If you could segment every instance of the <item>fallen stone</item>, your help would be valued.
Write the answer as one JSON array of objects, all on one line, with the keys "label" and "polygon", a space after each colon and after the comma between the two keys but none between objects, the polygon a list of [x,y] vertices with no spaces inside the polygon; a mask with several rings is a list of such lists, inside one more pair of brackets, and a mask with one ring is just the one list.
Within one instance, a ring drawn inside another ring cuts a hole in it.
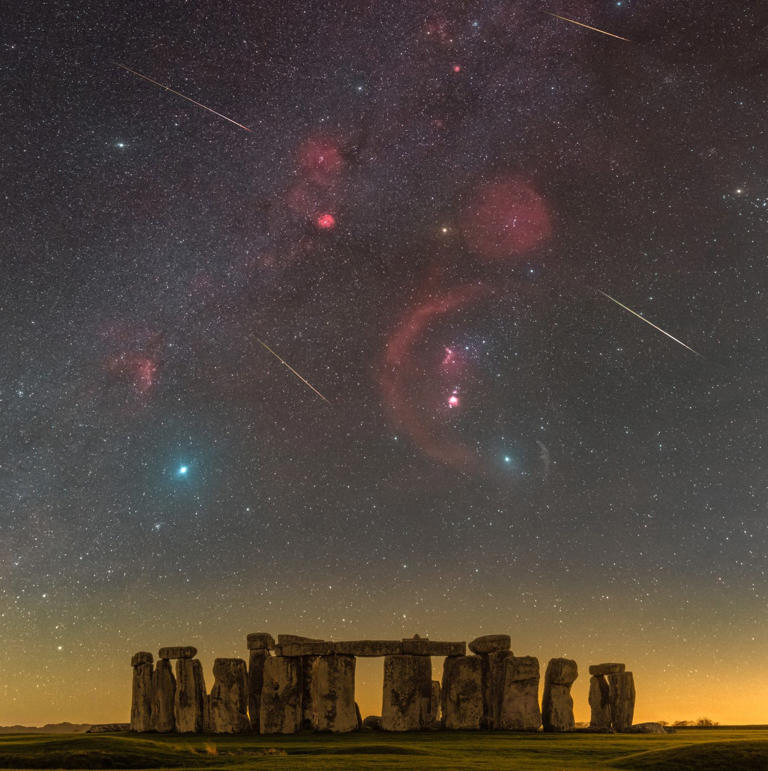
[{"label": "fallen stone", "polygon": [[577,665],[575,661],[562,658],[555,658],[550,661],[546,669],[544,691],[542,701],[542,721],[545,732],[561,732],[574,731],[575,723],[573,712],[573,700],[570,693],[571,685],[578,675]]},{"label": "fallen stone", "polygon": [[[134,654],[132,661],[142,662],[133,665],[132,694],[130,721],[130,730],[134,732],[147,732],[152,730],[152,721],[151,717],[153,692],[153,673],[152,654],[142,653]],[[150,660],[145,660],[148,655]]]},{"label": "fallen stone", "polygon": [[589,702],[591,712],[590,727],[597,730],[610,730],[611,726],[611,712],[609,694],[609,687],[608,683],[603,675],[595,676],[594,674],[590,679]]},{"label": "fallen stone", "polygon": [[247,648],[250,650],[263,650],[261,649],[272,650],[275,646],[275,641],[271,634],[267,633],[251,633],[246,636]]},{"label": "fallen stone", "polygon": [[382,716],[369,715],[371,716],[366,716],[363,720],[363,727],[372,730],[382,730]]},{"label": "fallen stone", "polygon": [[428,727],[431,693],[431,660],[428,656],[418,655],[394,655],[385,657],[384,668],[382,728],[387,731],[403,731],[422,730]]},{"label": "fallen stone", "polygon": [[443,724],[447,730],[478,730],[481,726],[483,715],[483,684],[482,659],[475,656],[452,656],[446,658],[443,669],[442,694],[442,704]]},{"label": "fallen stone", "polygon": [[192,646],[161,647],[158,653],[158,658],[163,659],[193,659],[197,653],[197,649]]},{"label": "fallen stone", "polygon": [[510,656],[503,661],[504,676],[497,725],[500,730],[525,731],[538,731],[543,720],[539,706],[538,695],[540,676],[538,659],[534,657],[518,657]]},{"label": "fallen stone", "polygon": [[201,664],[199,660],[184,657],[177,660],[176,665],[176,691],[174,705],[174,716],[177,733],[198,733],[202,732],[204,725],[206,688]]},{"label": "fallen stone", "polygon": [[402,655],[408,655],[431,656],[457,656],[466,654],[466,642],[441,642],[420,638],[402,639]]},{"label": "fallen stone", "polygon": [[209,697],[210,721],[210,730],[214,733],[226,733],[230,734],[243,733],[250,729],[250,723],[247,712],[248,708],[248,678],[245,661],[241,659],[216,658],[213,665],[214,683]]},{"label": "fallen stone", "polygon": [[657,722],[645,722],[643,723],[635,724],[625,730],[628,733],[653,734],[664,734],[668,732],[666,728],[661,724]]},{"label": "fallen stone", "polygon": [[301,660],[291,657],[274,656],[265,658],[263,669],[263,685],[261,693],[259,720],[259,730],[261,734],[293,734],[299,729],[301,720]]},{"label": "fallen stone", "polygon": [[312,665],[311,687],[312,727],[318,731],[328,731],[338,733],[355,731],[358,727],[358,716],[354,699],[355,681],[355,657],[336,654],[317,658]]},{"label": "fallen stone", "polygon": [[377,657],[389,655],[398,655],[402,653],[402,641],[372,640],[359,640],[357,641],[342,641],[333,643],[334,653],[359,657]]},{"label": "fallen stone", "polygon": [[108,723],[106,724],[95,724],[90,726],[84,733],[90,734],[107,733],[122,733],[131,730],[129,723]]},{"label": "fallen stone", "polygon": [[248,680],[248,709],[252,730],[259,733],[260,727],[260,710],[261,696],[263,684],[263,672],[265,660],[270,657],[267,649],[251,649],[249,657]]},{"label": "fallen stone", "polygon": [[[131,666],[134,667],[138,666],[142,664],[152,664],[154,660],[152,653],[148,652],[138,652],[132,656],[131,662]],[[113,725],[111,724],[104,724],[107,725]]]},{"label": "fallen stone", "polygon": [[483,635],[469,642],[468,646],[470,651],[479,655],[509,650],[511,646],[511,639],[509,635]]},{"label": "fallen stone", "polygon": [[589,674],[595,676],[606,675],[620,673],[625,671],[625,664],[621,663],[602,663],[604,664],[590,665],[589,670]]},{"label": "fallen stone", "polygon": [[174,708],[176,688],[176,682],[170,661],[162,658],[157,664],[153,674],[152,683],[151,726],[153,731],[161,733],[173,732],[175,728]]},{"label": "fallen stone", "polygon": [[608,676],[610,706],[612,727],[615,731],[622,732],[631,727],[634,713],[635,699],[636,695],[632,672],[615,673]]}]

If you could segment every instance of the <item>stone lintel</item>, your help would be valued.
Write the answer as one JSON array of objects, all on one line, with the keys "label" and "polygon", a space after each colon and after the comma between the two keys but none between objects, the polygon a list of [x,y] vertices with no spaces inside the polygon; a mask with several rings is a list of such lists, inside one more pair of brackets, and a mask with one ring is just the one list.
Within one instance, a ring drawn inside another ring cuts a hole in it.
[{"label": "stone lintel", "polygon": [[283,645],[296,644],[325,642],[321,639],[294,635],[279,634],[277,638],[277,645]]},{"label": "stone lintel", "polygon": [[449,642],[431,641],[427,639],[413,638],[402,640],[402,654],[407,655],[440,656],[462,656],[466,654],[466,642]]},{"label": "stone lintel", "polygon": [[501,651],[508,651],[511,647],[511,640],[510,635],[498,634],[486,635],[476,638],[469,642],[469,648],[471,652],[480,655]]},{"label": "stone lintel", "polygon": [[621,673],[625,671],[625,664],[621,663],[601,663],[603,664],[590,665],[589,670],[589,674],[594,676],[616,674]]},{"label": "stone lintel", "polygon": [[402,644],[400,641],[382,640],[359,640],[355,641],[341,641],[333,643],[334,653],[339,654],[351,655],[359,657],[377,657],[389,655],[398,655],[402,653]]},{"label": "stone lintel", "polygon": [[315,642],[293,643],[278,644],[275,648],[275,652],[278,656],[289,657],[320,656],[330,655],[334,653],[334,645],[332,642],[319,641]]},{"label": "stone lintel", "polygon": [[159,649],[158,654],[158,658],[163,659],[193,659],[197,653],[197,649],[192,646],[171,646],[169,647],[164,647]]}]

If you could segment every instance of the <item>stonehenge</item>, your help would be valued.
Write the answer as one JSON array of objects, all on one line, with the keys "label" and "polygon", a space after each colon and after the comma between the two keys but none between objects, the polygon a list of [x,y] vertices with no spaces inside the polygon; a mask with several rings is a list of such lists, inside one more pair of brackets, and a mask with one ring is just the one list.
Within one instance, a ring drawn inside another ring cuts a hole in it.
[{"label": "stonehenge", "polygon": [[[160,647],[156,662],[152,653],[140,651],[131,658],[132,674],[130,726],[131,732],[242,734],[293,734],[305,729],[337,733],[365,730],[404,731],[485,729],[518,732],[565,732],[579,730],[631,733],[636,693],[633,675],[620,663],[590,665],[589,702],[591,713],[589,729],[576,729],[571,688],[579,673],[575,660],[553,657],[546,666],[542,698],[539,702],[540,670],[538,657],[513,655],[510,635],[485,635],[468,642],[434,641],[416,636],[399,640],[330,641],[293,635],[277,635],[261,632],[246,635],[247,658],[216,658],[213,665],[213,687],[207,693],[202,665],[193,646]],[[355,699],[356,658],[383,657],[382,715],[362,717]],[[432,679],[432,660],[435,656],[444,658],[441,681]]]}]

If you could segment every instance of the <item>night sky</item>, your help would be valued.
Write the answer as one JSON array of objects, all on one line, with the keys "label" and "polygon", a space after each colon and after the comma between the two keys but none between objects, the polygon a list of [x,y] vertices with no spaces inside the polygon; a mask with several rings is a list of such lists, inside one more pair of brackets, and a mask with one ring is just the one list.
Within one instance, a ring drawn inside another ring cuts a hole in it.
[{"label": "night sky", "polygon": [[[710,718],[724,722],[768,722],[768,474],[764,460],[768,422],[768,132],[768,9],[764,3],[679,0],[456,1],[54,2],[12,0],[4,5],[0,55],[4,149],[0,155],[0,329],[0,723],[128,720],[132,652],[182,643],[198,646],[209,686],[214,656],[245,656],[245,634],[256,630],[343,639],[421,636],[460,641],[485,633],[510,633],[515,654],[576,657],[582,673],[574,688],[577,720],[588,719],[586,667],[601,661],[624,661],[636,676],[637,720]],[[358,693],[364,715],[380,712],[381,660],[359,664]],[[118,66],[149,76],[252,130],[248,131]],[[692,348],[692,352],[601,295],[605,292]],[[622,40],[552,17],[547,10],[627,38]],[[272,355],[264,343],[307,380],[314,391]]]}]

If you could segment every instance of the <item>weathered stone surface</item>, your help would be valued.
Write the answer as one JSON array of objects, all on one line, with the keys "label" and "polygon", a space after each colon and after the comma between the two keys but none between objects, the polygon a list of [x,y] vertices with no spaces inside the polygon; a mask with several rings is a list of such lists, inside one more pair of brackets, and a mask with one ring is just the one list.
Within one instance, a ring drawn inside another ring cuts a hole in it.
[{"label": "weathered stone surface", "polygon": [[334,652],[338,654],[351,655],[359,657],[376,657],[390,655],[397,655],[402,653],[402,641],[374,640],[359,640],[357,641],[342,641],[333,643]]},{"label": "weathered stone surface", "polygon": [[605,675],[620,673],[625,671],[625,664],[621,663],[602,663],[604,664],[590,665],[589,670],[589,674],[594,676]]},{"label": "weathered stone surface", "polygon": [[635,689],[632,672],[623,672],[609,675],[608,677],[610,706],[612,726],[615,731],[626,731],[632,724],[635,701]]},{"label": "weathered stone surface", "polygon": [[355,657],[336,654],[317,658],[312,665],[311,687],[312,727],[317,731],[348,732],[358,729],[358,719],[354,697],[355,683]]},{"label": "weathered stone surface", "polygon": [[152,664],[154,660],[152,652],[145,652],[141,651],[143,652],[138,652],[132,656],[131,662],[131,666],[134,667],[138,666],[142,664]]},{"label": "weathered stone surface", "polygon": [[314,663],[318,658],[314,656],[305,656],[300,658],[300,677],[301,719],[300,726],[303,730],[312,728],[313,722],[313,715],[312,692],[313,668]]},{"label": "weathered stone surface", "polygon": [[498,729],[517,731],[538,731],[542,721],[538,700],[538,693],[540,676],[538,659],[534,657],[511,657],[504,659],[503,668],[504,676],[497,725]]},{"label": "weathered stone surface", "polygon": [[608,683],[604,676],[600,675],[596,676],[593,675],[590,679],[589,702],[591,712],[590,727],[599,730],[609,730],[611,727],[611,714]]},{"label": "weathered stone surface", "polygon": [[575,661],[562,658],[555,658],[550,661],[546,670],[544,691],[542,701],[542,720],[545,732],[559,732],[572,731],[575,726],[573,711],[573,700],[570,693],[571,685],[578,675],[577,665]]},{"label": "weathered stone surface", "polygon": [[176,663],[176,691],[174,705],[174,714],[176,731],[180,733],[198,733],[203,730],[206,692],[202,666],[198,659],[179,658]]},{"label": "weathered stone surface", "polygon": [[210,695],[210,730],[215,733],[242,733],[250,730],[250,722],[247,715],[248,703],[248,679],[245,660],[235,658],[216,658],[213,666],[214,682]]},{"label": "weathered stone surface", "polygon": [[382,725],[383,730],[396,731],[423,730],[428,726],[431,694],[431,660],[428,656],[416,655],[393,655],[384,658],[384,671]]},{"label": "weathered stone surface", "polygon": [[326,641],[318,641],[316,642],[290,643],[278,644],[275,649],[275,653],[279,656],[288,657],[303,657],[308,656],[331,655],[334,651],[334,643]]},{"label": "weathered stone surface", "polygon": [[511,644],[511,639],[509,635],[483,635],[469,642],[468,646],[470,651],[478,655],[494,653],[500,651],[506,651],[510,650]]},{"label": "weathered stone surface", "polygon": [[167,733],[175,730],[174,708],[176,688],[176,682],[170,661],[162,658],[156,665],[152,679],[152,686],[151,725],[154,732]]},{"label": "weathered stone surface", "polygon": [[499,651],[489,654],[484,654],[480,657],[482,661],[483,681],[483,695],[484,711],[482,728],[499,729],[500,708],[504,685],[506,659],[513,655],[511,651]]},{"label": "weathered stone surface", "polygon": [[363,727],[372,730],[382,730],[382,716],[369,715],[371,716],[366,716],[363,720]]},{"label": "weathered stone surface", "polygon": [[483,716],[483,686],[482,659],[475,656],[453,656],[446,658],[444,663],[442,689],[442,704],[443,722],[446,729],[457,730],[475,730],[481,727]]},{"label": "weathered stone surface", "polygon": [[251,649],[249,657],[248,682],[248,709],[252,730],[259,733],[260,725],[260,706],[263,681],[263,672],[265,659],[269,658],[269,652],[265,649]]},{"label": "weathered stone surface", "polygon": [[554,658],[549,661],[546,673],[546,678],[550,683],[570,686],[578,678],[578,670],[577,663],[573,660],[565,658]]},{"label": "weathered stone surface", "polygon": [[664,734],[668,732],[666,728],[662,724],[655,722],[647,722],[643,723],[635,724],[626,730],[627,733],[656,734]]},{"label": "weathered stone surface", "polygon": [[261,649],[272,650],[275,646],[275,641],[271,634],[267,633],[251,633],[246,636],[247,648],[250,650],[263,650]]},{"label": "weathered stone surface", "polygon": [[277,645],[285,645],[306,643],[313,642],[324,642],[324,640],[317,638],[313,638],[296,635],[279,634],[277,640]]},{"label": "weathered stone surface", "polygon": [[447,642],[431,641],[427,639],[419,638],[402,639],[402,655],[409,655],[432,656],[453,656],[464,655],[466,652],[466,642]]},{"label": "weathered stone surface", "polygon": [[441,686],[440,681],[432,680],[431,687],[430,707],[428,719],[431,724],[440,720],[441,714]]},{"label": "weathered stone surface", "polygon": [[266,657],[263,668],[263,681],[259,716],[259,730],[261,734],[294,734],[299,728],[301,720],[301,660],[291,657]]},{"label": "weathered stone surface", "polygon": [[197,649],[192,646],[173,646],[160,648],[158,654],[158,658],[163,659],[192,659],[197,653]]},{"label": "weathered stone surface", "polygon": [[[152,683],[153,675],[153,666],[150,655],[150,661],[138,664],[133,666],[132,697],[130,719],[130,730],[136,732],[146,732],[152,730],[151,713],[152,707],[153,687]],[[137,654],[133,657],[134,661],[139,656],[144,654]]]}]

